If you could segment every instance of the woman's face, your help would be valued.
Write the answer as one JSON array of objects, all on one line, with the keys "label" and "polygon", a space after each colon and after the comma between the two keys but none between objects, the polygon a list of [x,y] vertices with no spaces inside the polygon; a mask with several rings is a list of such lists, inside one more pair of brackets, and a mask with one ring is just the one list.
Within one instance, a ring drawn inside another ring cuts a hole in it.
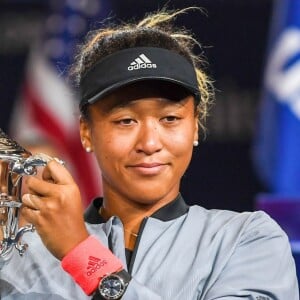
[{"label": "woman's face", "polygon": [[198,126],[193,97],[179,91],[173,86],[170,90],[160,89],[157,85],[153,88],[145,84],[135,84],[121,89],[89,106],[89,121],[81,120],[81,137],[86,147],[89,146],[95,154],[102,173],[104,198],[118,197],[141,204],[152,204],[158,201],[168,202],[174,199],[179,191],[180,180],[186,169],[191,159],[194,140],[198,140]]}]

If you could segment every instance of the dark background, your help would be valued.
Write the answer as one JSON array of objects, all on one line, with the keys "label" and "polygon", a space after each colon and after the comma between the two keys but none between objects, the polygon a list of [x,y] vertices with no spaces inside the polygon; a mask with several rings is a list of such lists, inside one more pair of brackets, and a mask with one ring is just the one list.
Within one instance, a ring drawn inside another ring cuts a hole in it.
[{"label": "dark background", "polygon": [[[251,148],[255,131],[257,114],[262,82],[268,36],[273,2],[269,0],[221,0],[191,1],[168,1],[168,8],[183,8],[189,6],[199,6],[205,8],[207,15],[195,11],[179,18],[177,24],[193,31],[202,45],[202,49],[209,62],[208,68],[210,76],[214,79],[216,88],[216,97],[215,106],[211,111],[207,126],[208,132],[207,136],[195,150],[193,161],[182,181],[182,192],[189,204],[196,203],[208,208],[224,208],[238,211],[255,209],[255,195],[266,190],[254,171],[251,159]],[[1,96],[0,117],[0,127],[8,132],[11,109],[17,96],[23,77],[24,68],[29,47],[40,34],[42,21],[47,11],[45,1],[5,1],[1,0],[0,5],[0,89]],[[147,12],[156,10],[164,6],[167,1],[155,1],[111,0],[111,16],[118,20],[138,19]]]}]

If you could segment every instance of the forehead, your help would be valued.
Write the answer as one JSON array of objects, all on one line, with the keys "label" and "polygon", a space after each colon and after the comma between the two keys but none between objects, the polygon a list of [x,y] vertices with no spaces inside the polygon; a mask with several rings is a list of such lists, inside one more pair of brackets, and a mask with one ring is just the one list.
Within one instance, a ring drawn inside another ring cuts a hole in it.
[{"label": "forehead", "polygon": [[141,99],[152,98],[158,98],[162,100],[168,100],[174,102],[178,102],[184,99],[189,96],[192,96],[190,92],[186,89],[180,86],[173,83],[151,80],[146,81],[142,81],[131,84],[120,88],[108,95],[98,100],[95,105],[99,106],[108,111],[116,107],[128,106],[130,102]]}]

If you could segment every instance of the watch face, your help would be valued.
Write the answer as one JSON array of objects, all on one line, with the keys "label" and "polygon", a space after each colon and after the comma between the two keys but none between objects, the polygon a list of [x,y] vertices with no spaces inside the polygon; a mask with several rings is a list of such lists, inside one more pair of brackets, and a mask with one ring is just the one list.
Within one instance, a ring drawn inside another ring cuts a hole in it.
[{"label": "watch face", "polygon": [[101,282],[99,288],[100,293],[103,298],[110,300],[118,299],[123,295],[125,288],[124,280],[117,275],[112,275],[105,277]]}]

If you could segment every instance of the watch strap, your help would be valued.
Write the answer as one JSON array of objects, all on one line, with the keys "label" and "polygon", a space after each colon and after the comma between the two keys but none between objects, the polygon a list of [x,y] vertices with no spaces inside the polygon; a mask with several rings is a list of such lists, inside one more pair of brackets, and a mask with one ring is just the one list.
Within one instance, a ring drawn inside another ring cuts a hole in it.
[{"label": "watch strap", "polygon": [[124,280],[124,282],[128,284],[130,281],[132,277],[131,276],[125,269],[123,269],[120,271],[112,273],[119,276]]}]

